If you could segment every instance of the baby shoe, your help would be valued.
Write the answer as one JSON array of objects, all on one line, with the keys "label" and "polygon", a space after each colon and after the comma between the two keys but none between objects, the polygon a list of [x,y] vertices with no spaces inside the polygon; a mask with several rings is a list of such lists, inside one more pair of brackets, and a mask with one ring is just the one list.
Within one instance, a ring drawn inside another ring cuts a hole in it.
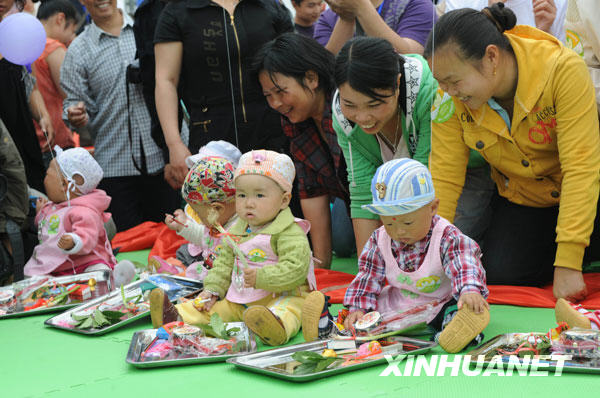
[{"label": "baby shoe", "polygon": [[153,327],[158,328],[165,324],[178,320],[178,312],[175,306],[170,301],[165,291],[159,288],[154,288],[150,294],[150,313]]},{"label": "baby shoe", "polygon": [[555,307],[555,315],[557,322],[566,322],[571,327],[577,327],[587,329],[600,329],[600,310],[592,311],[585,310],[581,305],[571,303],[563,298],[557,300]]},{"label": "baby shoe", "polygon": [[319,339],[325,339],[331,334],[333,323],[333,318],[329,311],[330,302],[328,302],[329,298],[319,291],[312,291],[306,298],[303,303],[301,319],[303,336],[306,342],[310,342]]},{"label": "baby shoe", "polygon": [[265,306],[256,305],[248,308],[245,312],[243,317],[244,322],[248,328],[254,332],[264,343],[273,346],[283,345],[287,340],[287,334],[281,320],[271,311]]},{"label": "baby shoe", "polygon": [[490,316],[488,310],[484,308],[483,313],[477,314],[471,310],[468,306],[464,305],[460,310],[458,310],[450,322],[444,328],[439,335],[438,340],[439,345],[448,353],[456,353],[460,351],[482,332],[488,324]]}]

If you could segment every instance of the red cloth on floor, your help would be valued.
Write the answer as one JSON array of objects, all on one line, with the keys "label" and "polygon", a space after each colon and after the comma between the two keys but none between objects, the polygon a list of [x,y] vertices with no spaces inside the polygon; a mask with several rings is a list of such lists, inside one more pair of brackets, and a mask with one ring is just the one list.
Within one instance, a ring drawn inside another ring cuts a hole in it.
[{"label": "red cloth on floor", "polygon": [[[488,300],[489,304],[499,304],[529,307],[554,308],[556,300],[554,298],[552,290],[552,285],[548,285],[542,288],[519,286],[496,285],[494,286],[488,286],[490,293]],[[353,280],[354,275],[336,271],[317,269],[315,271],[318,289],[321,290],[327,290],[333,287],[334,289],[323,293],[331,297],[330,303],[343,303],[343,300],[347,286],[341,287],[340,285],[348,284]],[[585,309],[600,309],[600,273],[586,273],[584,279],[589,293],[585,300],[579,302]],[[338,285],[340,288],[335,289]]]},{"label": "red cloth on floor", "polygon": [[343,303],[344,296],[347,288],[354,278],[356,276],[354,275],[338,271],[323,269],[315,269],[315,275],[317,284],[317,288],[330,297],[330,303]]},{"label": "red cloth on floor", "polygon": [[[175,256],[176,250],[186,241],[163,223],[146,222],[133,228],[116,234],[112,242],[113,248],[119,248],[121,252],[140,250],[151,248],[150,256],[157,255],[164,259]],[[554,308],[555,302],[552,291],[552,285],[548,285],[542,288],[518,286],[495,285],[497,286],[489,286],[490,295],[487,301],[491,304],[502,304],[529,307]],[[330,303],[342,303],[348,284],[354,279],[354,275],[338,271],[319,269],[314,269],[318,288],[330,297]],[[586,273],[584,278],[589,294],[586,299],[580,302],[585,309],[600,309],[600,273]]]},{"label": "red cloth on floor", "polygon": [[175,257],[177,249],[182,245],[189,242],[180,236],[174,231],[169,229],[165,224],[164,227],[160,232],[152,249],[149,255],[149,258],[154,255],[158,256],[165,260],[171,257]]},{"label": "red cloth on floor", "polygon": [[164,259],[171,257],[175,257],[176,251],[182,244],[187,243],[187,241],[168,228],[164,223],[149,222],[145,222],[128,230],[117,233],[111,243],[113,248],[119,248],[119,252],[126,252],[146,249],[150,248],[152,249],[149,256],[156,255]]},{"label": "red cloth on floor", "polygon": [[130,229],[117,233],[111,242],[113,249],[119,248],[119,252],[126,252],[147,249],[153,247],[157,238],[162,230],[168,227],[163,223],[157,223],[148,221]]},{"label": "red cloth on floor", "polygon": [[[489,304],[503,304],[530,307],[554,308],[555,302],[551,284],[542,288],[518,286],[508,286],[504,285],[488,286],[490,293],[488,300]],[[587,273],[582,275],[587,286],[588,295],[585,299],[579,302],[585,309],[600,309],[600,273]]]}]

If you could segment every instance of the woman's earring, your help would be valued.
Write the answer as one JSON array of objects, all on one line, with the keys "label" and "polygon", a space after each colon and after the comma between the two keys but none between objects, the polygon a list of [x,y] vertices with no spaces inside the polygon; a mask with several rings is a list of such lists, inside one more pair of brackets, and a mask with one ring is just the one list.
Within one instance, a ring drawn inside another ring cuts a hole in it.
[{"label": "woman's earring", "polygon": [[494,65],[493,75],[496,76],[496,68]]}]

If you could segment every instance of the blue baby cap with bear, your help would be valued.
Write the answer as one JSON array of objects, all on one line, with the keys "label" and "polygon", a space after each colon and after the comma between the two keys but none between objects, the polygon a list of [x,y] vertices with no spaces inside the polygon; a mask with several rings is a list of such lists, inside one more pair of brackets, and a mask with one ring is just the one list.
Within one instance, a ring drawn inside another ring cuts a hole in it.
[{"label": "blue baby cap with bear", "polygon": [[361,207],[375,214],[386,216],[400,215],[412,212],[434,201],[435,193],[430,172],[421,162],[408,158],[401,158],[389,161],[380,166],[373,177],[371,185],[372,203]]}]

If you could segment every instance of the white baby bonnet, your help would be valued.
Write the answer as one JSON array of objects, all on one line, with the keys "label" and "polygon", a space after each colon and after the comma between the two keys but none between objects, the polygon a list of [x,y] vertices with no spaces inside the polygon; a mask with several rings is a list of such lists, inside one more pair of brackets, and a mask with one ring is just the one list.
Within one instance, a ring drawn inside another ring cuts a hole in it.
[{"label": "white baby bonnet", "polygon": [[186,166],[191,169],[197,161],[210,156],[215,156],[224,158],[233,164],[234,168],[238,167],[239,160],[242,154],[238,148],[227,141],[219,140],[217,141],[212,141],[200,148],[198,154],[193,155],[186,158]]},{"label": "white baby bonnet", "polygon": [[[56,145],[54,149],[56,153],[56,161],[59,166],[62,173],[68,181],[69,185],[67,193],[70,193],[72,187],[76,187],[82,194],[86,194],[95,189],[103,177],[103,170],[97,162],[87,150],[80,147],[63,150]],[[77,175],[81,176],[83,180],[83,184],[78,184],[73,177]]]}]

